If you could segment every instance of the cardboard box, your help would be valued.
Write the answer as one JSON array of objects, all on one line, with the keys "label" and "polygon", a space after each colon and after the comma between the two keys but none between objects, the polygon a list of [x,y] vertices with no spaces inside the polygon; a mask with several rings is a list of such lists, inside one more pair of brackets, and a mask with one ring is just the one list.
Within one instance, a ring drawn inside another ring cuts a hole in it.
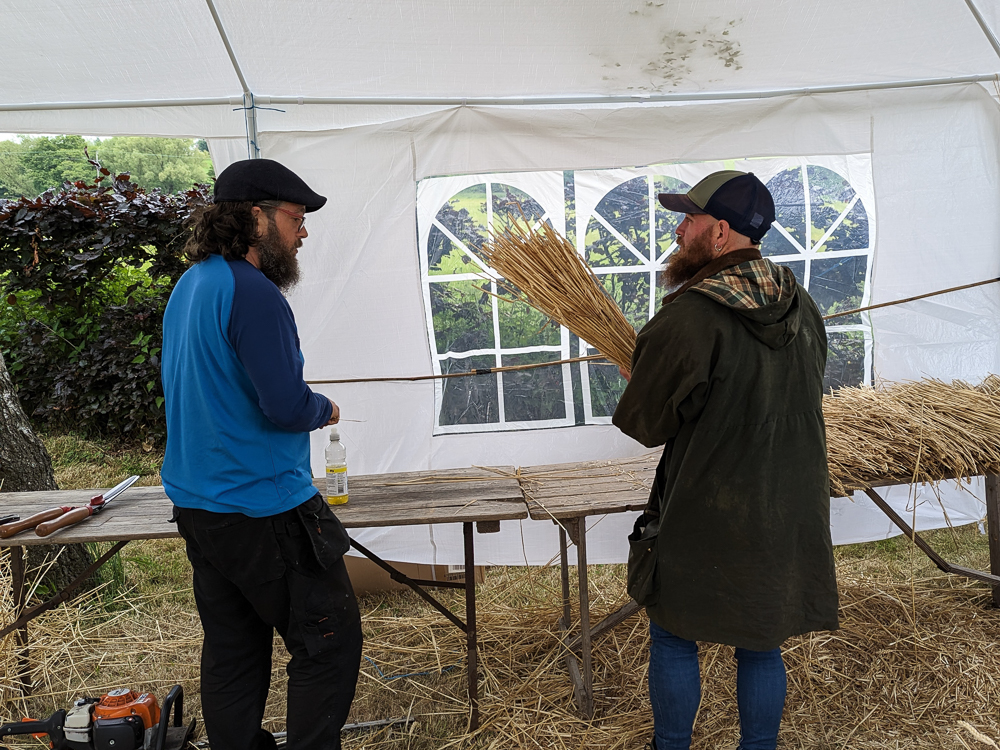
[{"label": "cardboard box", "polygon": [[[408,586],[391,579],[388,573],[368,558],[345,555],[344,560],[356,595],[389,591],[409,590]],[[385,561],[411,579],[436,581],[465,582],[465,566],[431,565],[401,562]],[[474,580],[478,584],[484,582],[485,566],[475,566]]]}]

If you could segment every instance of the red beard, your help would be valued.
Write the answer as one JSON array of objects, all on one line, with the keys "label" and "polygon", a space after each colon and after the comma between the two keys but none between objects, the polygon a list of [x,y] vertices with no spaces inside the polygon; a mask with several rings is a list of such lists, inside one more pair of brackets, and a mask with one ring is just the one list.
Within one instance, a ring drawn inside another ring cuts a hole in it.
[{"label": "red beard", "polygon": [[693,236],[689,235],[682,240],[678,240],[678,249],[668,258],[660,279],[660,285],[672,290],[680,287],[690,280],[706,265],[715,257],[709,236],[711,227],[707,227],[701,234]]}]

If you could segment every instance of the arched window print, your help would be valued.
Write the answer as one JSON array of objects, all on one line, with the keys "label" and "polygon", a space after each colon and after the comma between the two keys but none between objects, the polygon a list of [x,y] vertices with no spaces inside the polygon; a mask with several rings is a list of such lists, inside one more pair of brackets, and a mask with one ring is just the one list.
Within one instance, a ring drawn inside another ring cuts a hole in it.
[{"label": "arched window print", "polygon": [[[776,222],[762,242],[762,254],[775,262],[789,266],[814,299],[824,316],[861,307],[866,299],[871,260],[871,232],[868,212],[860,196],[846,178],[829,168],[812,164],[804,164],[778,173],[766,183],[775,200]],[[826,389],[870,383],[870,329],[863,323],[860,313],[831,319],[827,324],[828,356],[825,383]]]},{"label": "arched window print", "polygon": [[[664,175],[642,175],[628,179],[607,191],[588,215],[585,210],[580,216],[586,219],[586,227],[582,234],[581,253],[630,322],[638,331],[656,313],[665,291],[657,281],[667,258],[676,248],[674,232],[682,217],[658,208],[658,193],[686,191],[691,187],[682,180]],[[615,367],[582,363],[581,373],[585,421],[608,421],[613,413],[626,384]],[[596,353],[581,341],[580,355]],[[581,184],[578,173],[579,196],[587,182],[585,177]]]},{"label": "arched window print", "polygon": [[[426,306],[430,313],[430,332],[436,373],[447,374],[559,360],[569,357],[569,334],[538,311],[520,302],[507,302],[511,295],[482,258],[481,247],[490,232],[507,222],[552,223],[553,212],[561,226],[564,222],[561,196],[555,211],[547,210],[525,189],[498,181],[486,180],[467,185],[447,198],[431,218],[425,240],[421,233]],[[468,431],[559,426],[573,423],[572,393],[568,369],[564,366],[437,380],[436,432]],[[463,178],[450,178],[458,186]]]},{"label": "arched window print", "polygon": [[[659,276],[675,247],[675,229],[684,216],[661,208],[656,197],[661,192],[685,192],[706,174],[722,169],[752,171],[768,185],[776,203],[776,221],[761,245],[762,255],[791,268],[826,316],[867,305],[875,228],[869,155],[760,159],[616,169],[427,178],[418,184],[417,208],[421,268],[430,348],[436,374],[450,374],[504,366],[548,362],[597,353],[591,347],[525,304],[508,302],[502,279],[484,262],[479,249],[491,230],[508,221],[547,222],[572,241],[603,286],[638,331],[657,312],[665,292]],[[523,429],[609,423],[626,384],[615,367],[599,361],[513,372],[484,374],[436,381],[435,433]],[[827,322],[829,348],[825,384],[828,389],[871,382],[872,333],[866,315],[855,313]]]}]

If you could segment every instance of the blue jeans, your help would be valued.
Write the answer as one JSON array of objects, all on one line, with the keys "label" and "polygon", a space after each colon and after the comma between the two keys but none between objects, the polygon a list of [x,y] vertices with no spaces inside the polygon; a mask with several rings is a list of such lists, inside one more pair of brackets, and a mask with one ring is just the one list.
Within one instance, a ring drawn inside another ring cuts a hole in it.
[{"label": "blue jeans", "polygon": [[[674,636],[651,621],[650,634],[649,694],[653,710],[656,750],[689,750],[693,726],[701,695],[697,643]],[[740,750],[774,750],[786,695],[786,675],[780,649],[762,652],[738,648],[734,651],[737,662],[737,698],[741,731]]]}]

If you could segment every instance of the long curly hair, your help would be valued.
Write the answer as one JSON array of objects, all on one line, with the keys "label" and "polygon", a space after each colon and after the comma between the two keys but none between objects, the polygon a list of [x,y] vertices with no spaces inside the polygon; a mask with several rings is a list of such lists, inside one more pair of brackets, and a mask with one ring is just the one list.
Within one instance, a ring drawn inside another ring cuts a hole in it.
[{"label": "long curly hair", "polygon": [[266,202],[238,202],[224,201],[207,206],[195,212],[191,219],[192,232],[184,247],[184,255],[192,262],[199,262],[214,254],[220,254],[227,260],[244,259],[251,247],[256,246],[262,238],[256,227],[252,209],[256,205],[264,209],[269,215],[273,214],[273,207]]}]

